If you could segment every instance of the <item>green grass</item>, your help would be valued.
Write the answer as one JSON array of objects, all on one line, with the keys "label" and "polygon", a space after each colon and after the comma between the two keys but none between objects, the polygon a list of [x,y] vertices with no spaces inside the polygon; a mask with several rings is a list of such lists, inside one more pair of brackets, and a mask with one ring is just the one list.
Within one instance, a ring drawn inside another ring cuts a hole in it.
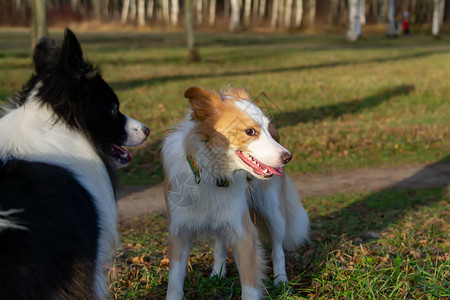
[{"label": "green grass", "polygon": [[[449,234],[450,208],[448,191],[441,189],[423,189],[419,190],[387,191],[359,194],[343,194],[325,197],[305,198],[303,202],[311,220],[311,242],[297,251],[286,253],[286,265],[290,283],[285,286],[274,286],[270,261],[270,248],[265,249],[268,262],[268,279],[265,283],[268,299],[443,299],[450,296],[450,238]],[[151,216],[135,220],[121,226],[123,248],[116,253],[115,266],[110,272],[112,299],[156,299],[164,297],[167,287],[168,270],[167,247],[167,219],[163,216]],[[209,278],[213,263],[212,240],[206,237],[195,244],[190,256],[184,287],[186,299],[239,299],[240,285],[237,271],[230,251],[227,260],[227,275],[226,279]]]},{"label": "green grass", "polygon": [[[369,36],[354,44],[348,44],[340,35],[298,35],[250,33],[233,34],[225,33],[200,33],[198,39],[203,60],[198,64],[186,64],[183,33],[93,33],[81,32],[79,36],[87,58],[101,66],[106,79],[116,91],[122,103],[122,111],[148,124],[153,132],[146,146],[133,151],[135,155],[134,163],[119,173],[123,184],[151,184],[161,182],[162,172],[158,157],[158,150],[163,134],[186,114],[189,105],[182,95],[186,88],[193,85],[218,89],[229,85],[246,86],[254,97],[264,90],[269,96],[271,101],[258,99],[260,105],[272,109],[268,112],[275,120],[281,132],[282,143],[295,155],[287,170],[296,173],[319,173],[353,168],[435,161],[448,154],[450,147],[450,120],[447,115],[450,110],[450,48],[447,35],[440,40],[435,40],[425,34],[389,40],[379,36]],[[31,73],[28,32],[2,29],[0,33],[0,102],[19,89]],[[62,30],[51,34],[61,40]]]}]

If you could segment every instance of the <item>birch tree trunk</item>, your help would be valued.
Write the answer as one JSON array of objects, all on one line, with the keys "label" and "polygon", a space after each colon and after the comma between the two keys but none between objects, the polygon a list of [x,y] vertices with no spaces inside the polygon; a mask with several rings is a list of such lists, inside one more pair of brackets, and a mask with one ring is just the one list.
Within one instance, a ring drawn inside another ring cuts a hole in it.
[{"label": "birch tree trunk", "polygon": [[197,0],[196,3],[196,23],[200,25],[204,24],[203,23],[203,4],[202,0]]},{"label": "birch tree trunk", "polygon": [[136,20],[137,12],[136,1],[138,0],[131,0],[130,11],[130,18],[133,22],[134,21]]},{"label": "birch tree trunk", "polygon": [[244,25],[246,26],[250,26],[251,7],[252,1],[252,0],[244,0]]},{"label": "birch tree trunk", "polygon": [[395,0],[388,0],[388,10],[387,17],[388,21],[387,28],[387,36],[391,36],[389,37],[395,36],[397,35],[395,21]]},{"label": "birch tree trunk", "polygon": [[195,33],[194,30],[193,9],[192,0],[185,0],[184,4],[185,4],[184,10],[185,16],[185,23],[187,36],[188,56],[187,61],[190,62],[195,62],[200,61],[200,57],[198,51],[196,47]]},{"label": "birch tree trunk", "polygon": [[439,36],[440,26],[440,21],[441,17],[440,16],[441,0],[433,0],[433,7],[432,26],[432,35],[436,37]]},{"label": "birch tree trunk", "polygon": [[138,26],[144,26],[145,24],[145,0],[138,0],[138,5],[137,9],[138,13]]},{"label": "birch tree trunk", "polygon": [[348,23],[347,40],[351,42],[352,42],[356,41],[359,37],[361,33],[361,24],[360,20],[361,0],[349,0],[348,3]]},{"label": "birch tree trunk", "polygon": [[176,26],[178,24],[179,6],[179,1],[177,0],[171,0],[171,22],[172,26]]},{"label": "birch tree trunk", "polygon": [[45,36],[48,36],[47,19],[47,0],[30,0],[31,8],[32,19],[31,26],[31,46],[32,52],[39,39]]},{"label": "birch tree trunk", "polygon": [[266,9],[266,0],[260,0],[259,5],[259,18],[262,19],[264,18]]},{"label": "birch tree trunk", "polygon": [[279,1],[281,0],[273,0],[272,9],[271,24],[271,28],[274,29],[277,27],[278,19],[278,15]]},{"label": "birch tree trunk", "polygon": [[127,22],[128,15],[130,4],[130,0],[124,0],[124,2],[122,10],[121,19],[121,23],[124,24]]},{"label": "birch tree trunk", "polygon": [[284,18],[285,0],[278,0],[278,6],[279,4],[278,11],[278,27],[280,27],[284,26]]},{"label": "birch tree trunk", "polygon": [[209,7],[209,25],[212,26],[215,24],[216,10],[216,0],[210,0]]},{"label": "birch tree trunk", "polygon": [[239,0],[230,0],[231,12],[230,24],[229,27],[230,31],[234,32],[238,27],[240,24],[240,5]]},{"label": "birch tree trunk", "polygon": [[366,23],[366,9],[365,0],[360,0],[360,21],[361,25],[365,25]]},{"label": "birch tree trunk", "polygon": [[94,12],[94,17],[98,20],[100,19],[101,15],[101,3],[103,3],[99,0],[93,2],[94,10],[93,8]]},{"label": "birch tree trunk", "polygon": [[162,0],[162,16],[164,24],[169,24],[170,22],[169,5],[169,0]]},{"label": "birch tree trunk", "polygon": [[258,14],[259,2],[258,0],[253,0],[252,9],[252,19],[254,20],[258,20],[259,18]]},{"label": "birch tree trunk", "polygon": [[305,14],[305,25],[309,27],[314,25],[315,21],[316,9],[316,0],[308,0],[307,3],[308,4],[307,7]]},{"label": "birch tree trunk", "polygon": [[293,0],[286,0],[285,5],[285,9],[284,14],[285,12],[284,19],[284,23],[285,29],[289,29],[291,25],[292,8],[293,4]]},{"label": "birch tree trunk", "polygon": [[302,22],[303,12],[303,0],[296,0],[296,5],[295,22],[295,28],[300,28]]},{"label": "birch tree trunk", "polygon": [[154,0],[148,0],[147,9],[147,17],[150,19],[152,19],[154,14]]}]

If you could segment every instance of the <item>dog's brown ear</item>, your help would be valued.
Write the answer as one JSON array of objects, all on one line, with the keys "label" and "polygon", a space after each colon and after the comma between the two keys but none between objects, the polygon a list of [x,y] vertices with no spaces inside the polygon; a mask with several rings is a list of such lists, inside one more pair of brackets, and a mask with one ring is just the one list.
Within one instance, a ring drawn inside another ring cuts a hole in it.
[{"label": "dog's brown ear", "polygon": [[280,136],[278,131],[275,126],[275,124],[271,122],[268,126],[268,130],[273,139],[277,142],[280,143]]},{"label": "dog's brown ear", "polygon": [[220,96],[216,93],[208,91],[204,89],[197,87],[190,87],[185,91],[184,96],[188,99],[193,111],[192,116],[192,120],[200,122],[205,120],[209,117],[214,115],[218,113],[218,108],[222,103]]},{"label": "dog's brown ear", "polygon": [[248,91],[246,88],[242,87],[240,88],[229,88],[225,91],[222,93],[225,95],[227,95],[250,101],[250,102],[252,101]]}]

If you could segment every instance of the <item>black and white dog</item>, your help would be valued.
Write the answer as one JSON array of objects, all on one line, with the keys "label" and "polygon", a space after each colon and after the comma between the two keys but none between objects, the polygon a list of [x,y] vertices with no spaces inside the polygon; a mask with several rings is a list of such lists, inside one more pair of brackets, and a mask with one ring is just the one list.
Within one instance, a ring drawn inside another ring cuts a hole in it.
[{"label": "black and white dog", "polygon": [[47,38],[42,39],[35,48],[34,57],[35,72],[19,94],[4,107],[5,114],[0,120],[0,299],[101,299],[107,297],[107,287],[104,267],[118,238],[116,227],[117,215],[114,168],[131,161],[131,155],[120,146],[136,146],[142,144],[149,134],[149,129],[139,122],[120,113],[117,96],[103,79],[98,70],[84,60],[80,45],[76,37],[70,30],[66,29],[62,45],[58,46],[56,42]]}]

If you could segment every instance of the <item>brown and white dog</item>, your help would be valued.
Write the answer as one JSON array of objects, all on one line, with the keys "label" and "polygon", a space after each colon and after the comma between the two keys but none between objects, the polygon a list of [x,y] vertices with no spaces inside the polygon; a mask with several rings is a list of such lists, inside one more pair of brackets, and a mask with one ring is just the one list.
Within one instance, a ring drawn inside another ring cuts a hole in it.
[{"label": "brown and white dog", "polygon": [[278,134],[262,111],[253,103],[246,89],[228,89],[220,93],[212,92],[196,87],[191,87],[185,91],[185,97],[189,99],[192,110],[184,121],[177,126],[165,139],[162,150],[167,189],[166,193],[170,217],[169,242],[170,269],[167,299],[183,299],[183,284],[187,262],[192,240],[197,234],[212,233],[216,236],[215,259],[212,275],[225,276],[226,254],[226,242],[232,247],[240,275],[242,290],[242,299],[258,299],[262,296],[261,289],[264,265],[262,254],[259,244],[258,231],[252,220],[253,211],[265,221],[257,223],[267,229],[273,246],[272,255],[275,283],[287,281],[283,248],[290,249],[297,248],[309,235],[309,220],[292,183],[287,175],[283,173],[282,167],[292,159],[291,153],[278,143]]}]

